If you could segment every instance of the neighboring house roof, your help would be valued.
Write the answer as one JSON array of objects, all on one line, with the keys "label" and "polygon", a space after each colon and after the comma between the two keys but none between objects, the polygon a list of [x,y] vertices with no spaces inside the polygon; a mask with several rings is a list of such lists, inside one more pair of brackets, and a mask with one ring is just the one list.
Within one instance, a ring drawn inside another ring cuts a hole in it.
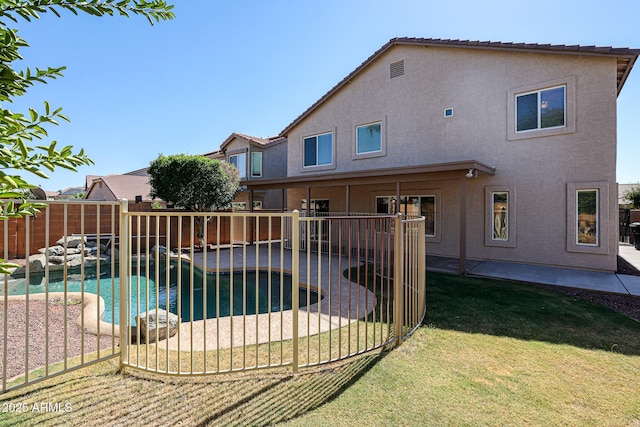
[{"label": "neighboring house roof", "polygon": [[75,196],[73,195],[80,193],[82,193],[86,190],[82,187],[69,187],[59,192],[58,195],[63,196]]},{"label": "neighboring house roof", "polygon": [[142,196],[143,201],[153,200],[149,196],[151,189],[148,176],[126,175],[110,175],[95,179],[92,184],[87,193],[87,199],[93,200],[98,191],[95,191],[97,186],[103,185],[103,191],[113,195],[113,200],[126,199],[131,200],[135,200],[136,196]]},{"label": "neighboring house roof", "polygon": [[220,150],[215,150],[215,151],[203,154],[205,157],[213,159],[219,159],[224,158],[224,153]]},{"label": "neighboring house roof", "polygon": [[85,180],[85,191],[89,189],[95,179],[99,178],[102,176],[94,175],[86,175]]},{"label": "neighboring house roof", "polygon": [[55,198],[58,194],[58,192],[56,191],[45,190],[45,193],[47,200],[51,200]]},{"label": "neighboring house roof", "polygon": [[404,38],[392,39],[378,50],[317,101],[280,132],[280,136],[284,136],[333,95],[346,85],[380,56],[393,47],[400,45],[412,45],[430,47],[440,47],[495,50],[517,52],[561,54],[569,55],[608,56],[617,58],[617,90],[619,94],[632,68],[640,53],[640,49],[571,45],[559,45],[528,43],[498,42],[423,38]]},{"label": "neighboring house roof", "polygon": [[148,176],[148,168],[146,167],[139,169],[129,172],[125,173],[124,175],[143,176]]},{"label": "neighboring house roof", "polygon": [[256,137],[240,133],[234,132],[228,137],[223,142],[220,147],[219,151],[223,151],[226,146],[236,138],[243,139],[251,144],[261,147],[265,147],[279,143],[287,139],[281,136],[265,138]]},{"label": "neighboring house roof", "polygon": [[76,194],[84,194],[86,190],[84,187],[69,187],[57,193],[54,197],[54,199],[71,199],[76,197]]}]

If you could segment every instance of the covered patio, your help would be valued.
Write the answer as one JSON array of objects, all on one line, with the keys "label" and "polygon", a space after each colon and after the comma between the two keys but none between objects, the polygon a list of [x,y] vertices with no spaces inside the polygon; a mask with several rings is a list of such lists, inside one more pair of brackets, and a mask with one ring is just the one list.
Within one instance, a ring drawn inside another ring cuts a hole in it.
[{"label": "covered patio", "polygon": [[345,172],[325,173],[273,179],[248,180],[241,183],[247,188],[250,200],[253,200],[255,192],[267,190],[280,189],[282,196],[281,204],[283,212],[295,209],[299,209],[303,215],[312,216],[317,214],[309,202],[301,203],[302,200],[309,201],[320,198],[330,199],[331,206],[329,210],[330,214],[355,214],[376,213],[374,202],[370,200],[374,191],[383,189],[392,195],[395,206],[392,212],[402,212],[401,201],[406,191],[410,191],[417,185],[427,186],[438,181],[446,181],[448,186],[456,190],[457,196],[453,202],[458,213],[456,223],[451,225],[459,229],[457,242],[453,242],[459,272],[463,274],[468,271],[467,260],[468,223],[470,218],[467,214],[468,200],[468,183],[482,175],[489,177],[496,175],[496,168],[478,160],[463,160],[455,162],[438,163],[400,168],[390,168]]}]

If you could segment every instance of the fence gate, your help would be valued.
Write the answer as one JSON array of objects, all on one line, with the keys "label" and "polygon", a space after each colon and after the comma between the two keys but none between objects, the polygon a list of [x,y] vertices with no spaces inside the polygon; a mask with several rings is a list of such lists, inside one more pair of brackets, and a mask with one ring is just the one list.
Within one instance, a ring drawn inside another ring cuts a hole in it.
[{"label": "fence gate", "polygon": [[630,209],[624,208],[619,208],[619,241],[622,242],[630,243]]}]

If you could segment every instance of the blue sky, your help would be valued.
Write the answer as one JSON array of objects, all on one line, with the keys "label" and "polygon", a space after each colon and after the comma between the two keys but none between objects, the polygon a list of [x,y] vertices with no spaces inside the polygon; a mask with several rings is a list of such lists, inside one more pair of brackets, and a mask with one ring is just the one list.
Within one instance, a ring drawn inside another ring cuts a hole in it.
[{"label": "blue sky", "polygon": [[[275,136],[294,119],[392,37],[416,37],[590,45],[640,48],[640,31],[636,31],[640,7],[638,0],[516,2],[512,1],[346,0],[299,1],[289,0],[258,1],[174,0],[176,19],[150,26],[144,18],[99,18],[62,13],[62,19],[49,14],[34,22],[13,24],[32,47],[23,49],[23,67],[67,66],[65,77],[36,87],[9,108],[25,113],[30,106],[42,111],[43,100],[62,108],[71,121],[49,129],[50,139],[85,150],[96,163],[75,173],[57,170],[49,180],[29,179],[49,191],[84,185],[85,175],[118,174],[145,167],[160,154],[200,154],[213,151],[234,131],[261,137]],[[635,122],[640,114],[640,64],[637,64],[618,99],[618,182],[640,182]]]}]

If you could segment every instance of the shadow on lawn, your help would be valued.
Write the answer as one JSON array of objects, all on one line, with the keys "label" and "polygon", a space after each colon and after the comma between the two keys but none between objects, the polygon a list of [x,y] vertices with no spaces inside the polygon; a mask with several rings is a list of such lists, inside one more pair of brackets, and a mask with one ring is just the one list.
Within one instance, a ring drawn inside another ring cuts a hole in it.
[{"label": "shadow on lawn", "polygon": [[[4,414],[0,419],[0,426],[9,425],[13,426],[42,424],[51,425],[176,425],[271,425],[295,418],[334,399],[363,375],[384,356],[385,352],[373,352],[319,368],[306,369],[295,375],[285,368],[272,373],[234,374],[230,376],[221,376],[190,378],[170,378],[127,370],[122,373],[117,372],[117,363],[112,363],[100,372],[77,371],[62,381],[58,380],[50,384],[41,384],[33,390],[26,389],[0,397],[0,405],[19,403],[29,412]],[[33,411],[42,402],[60,402],[61,412]]]},{"label": "shadow on lawn", "polygon": [[582,348],[609,351],[630,355],[640,355],[640,323],[607,308],[561,293],[516,282],[477,278],[429,272],[427,278],[427,316],[423,324],[440,328],[467,332],[570,345]]}]

